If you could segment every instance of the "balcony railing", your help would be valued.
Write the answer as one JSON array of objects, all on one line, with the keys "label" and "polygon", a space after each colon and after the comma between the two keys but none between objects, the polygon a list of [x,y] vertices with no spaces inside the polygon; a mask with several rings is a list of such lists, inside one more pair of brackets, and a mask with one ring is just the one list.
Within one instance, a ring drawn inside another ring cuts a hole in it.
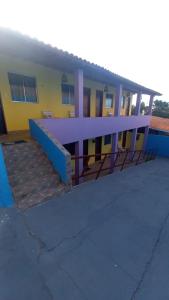
[{"label": "balcony railing", "polygon": [[[79,161],[83,160],[83,170],[80,175],[75,174],[72,176],[73,184],[77,185],[78,184],[80,183],[81,179],[82,178],[86,180],[91,180],[95,179],[96,180],[101,176],[106,175],[112,173],[116,170],[122,171],[123,170],[128,166],[137,165],[143,162],[149,161],[150,160],[155,159],[156,155],[155,151],[153,150],[146,151],[140,150],[131,151],[125,150],[127,151],[120,151],[112,153],[105,153],[89,155],[79,156],[72,156],[72,162],[73,160],[76,164],[77,159]],[[90,159],[96,160],[96,163],[90,164]],[[97,162],[97,159],[101,157],[102,158],[98,160]]]}]

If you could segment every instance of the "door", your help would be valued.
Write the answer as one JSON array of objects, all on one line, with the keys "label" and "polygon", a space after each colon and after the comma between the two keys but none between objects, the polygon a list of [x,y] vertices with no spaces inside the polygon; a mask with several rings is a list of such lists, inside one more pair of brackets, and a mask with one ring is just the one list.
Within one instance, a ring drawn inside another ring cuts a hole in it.
[{"label": "door", "polygon": [[101,156],[102,144],[102,137],[99,137],[95,138],[95,154],[98,154],[95,159],[95,161],[101,160]]},{"label": "door", "polygon": [[[84,140],[83,143],[83,155],[88,155],[88,140]],[[83,161],[83,167],[88,167],[88,158],[84,158]]]},{"label": "door", "polygon": [[123,133],[122,146],[124,149],[126,146],[126,141],[127,135],[127,131],[124,131]]},{"label": "door", "polygon": [[90,89],[84,88],[84,92],[83,105],[84,117],[90,117]]},{"label": "door", "polygon": [[96,117],[102,117],[103,103],[103,92],[101,91],[96,91]]},{"label": "door", "polygon": [[0,134],[6,134],[7,133],[6,128],[6,126],[5,121],[3,108],[1,98],[1,94],[0,96]]}]

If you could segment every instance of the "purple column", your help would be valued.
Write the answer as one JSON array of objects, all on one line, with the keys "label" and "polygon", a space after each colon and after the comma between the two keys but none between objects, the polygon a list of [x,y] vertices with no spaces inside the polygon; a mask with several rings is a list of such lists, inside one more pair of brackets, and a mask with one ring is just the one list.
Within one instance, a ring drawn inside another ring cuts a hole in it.
[{"label": "purple column", "polygon": [[113,133],[112,136],[112,151],[113,153],[118,151],[118,133]]},{"label": "purple column", "polygon": [[122,86],[120,83],[116,88],[115,101],[115,105],[114,116],[120,116],[121,105],[122,93]]},{"label": "purple column", "polygon": [[[80,174],[81,176],[81,174],[83,170],[83,159],[76,159],[75,162],[75,177],[78,177]],[[79,141],[75,143],[75,157],[83,156],[83,140],[79,140]],[[78,183],[82,180],[76,179],[76,184],[80,184]]]},{"label": "purple column", "polygon": [[[78,118],[83,118],[83,71],[78,69],[78,70],[75,71],[75,116]],[[77,159],[75,162],[75,176],[77,177],[82,174],[83,168],[83,159]],[[76,157],[81,156],[83,156],[83,140],[79,140],[79,141],[75,143],[75,155]],[[76,180],[76,184],[77,184],[82,180],[77,179]]]},{"label": "purple column", "polygon": [[[120,84],[116,87],[115,96],[115,106],[114,115],[115,117],[120,116],[121,107],[122,91],[123,88],[121,84]],[[113,153],[118,151],[118,132],[112,134],[112,151]],[[111,158],[111,167],[113,171],[114,160],[115,162],[116,156],[117,155],[112,155]]]},{"label": "purple column", "polygon": [[145,128],[144,137],[143,146],[143,150],[146,150],[147,141],[149,132],[149,126],[148,126],[146,127]]},{"label": "purple column", "polygon": [[[136,146],[137,130],[137,128],[134,128],[132,131],[131,137],[131,141],[130,150],[131,151],[129,157],[130,155],[130,159],[132,159]],[[136,116],[140,115],[140,109],[141,105],[142,93],[140,92],[138,92],[137,97],[135,110],[134,115],[138,115]]]},{"label": "purple column", "polygon": [[137,95],[136,106],[134,114],[137,115],[141,114],[140,113],[140,109],[141,103],[142,93],[140,92],[139,91]]},{"label": "purple column", "polygon": [[[118,152],[118,133],[113,133],[112,136],[112,153]],[[114,160],[115,162],[116,156],[114,153],[112,156],[111,154],[111,164],[110,162],[111,166],[111,170],[113,170]]]},{"label": "purple column", "polygon": [[131,143],[130,149],[131,153],[130,152],[130,157],[131,159],[133,155],[135,150],[136,143],[137,133],[137,129],[136,128],[132,130]]},{"label": "purple column", "polygon": [[150,95],[149,106],[148,111],[148,115],[151,115],[152,113],[152,108],[154,97],[154,95]]},{"label": "purple column", "polygon": [[83,71],[81,70],[76,70],[75,75],[75,116],[81,118],[83,118]]}]

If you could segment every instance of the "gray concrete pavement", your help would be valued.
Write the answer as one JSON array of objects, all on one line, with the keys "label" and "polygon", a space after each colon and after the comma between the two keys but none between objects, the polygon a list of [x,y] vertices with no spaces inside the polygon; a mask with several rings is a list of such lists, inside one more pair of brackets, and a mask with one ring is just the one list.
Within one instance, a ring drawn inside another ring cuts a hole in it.
[{"label": "gray concrete pavement", "polygon": [[54,199],[42,205],[28,210],[24,213],[14,209],[0,209],[0,300],[52,300],[131,300],[135,299],[142,300],[169,300],[169,159],[159,159],[135,167],[129,168],[124,171],[102,178],[97,181],[81,185],[58,199]]}]

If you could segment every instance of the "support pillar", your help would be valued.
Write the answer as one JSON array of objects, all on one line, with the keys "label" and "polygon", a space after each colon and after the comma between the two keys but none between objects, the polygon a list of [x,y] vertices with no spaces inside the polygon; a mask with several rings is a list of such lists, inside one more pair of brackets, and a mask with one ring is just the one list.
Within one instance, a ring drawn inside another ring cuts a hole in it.
[{"label": "support pillar", "polygon": [[[112,136],[112,153],[118,152],[118,133],[113,133]],[[110,172],[113,171],[113,168],[116,157],[116,154],[112,154],[111,156],[110,169],[111,167]]]},{"label": "support pillar", "polygon": [[149,131],[149,126],[145,127],[144,137],[143,146],[143,151],[147,150],[146,149],[148,137]]},{"label": "support pillar", "polygon": [[[74,75],[75,81],[74,88],[75,86],[75,117],[79,118],[83,118],[83,87],[84,85],[83,80],[84,82],[83,75],[83,70],[77,69],[79,70],[76,70]],[[83,170],[83,159],[84,158],[75,160],[75,177],[76,177],[80,176]],[[79,141],[75,143],[75,155],[76,157],[83,156],[83,140],[79,140]],[[76,180],[76,184],[79,184],[80,181],[78,177]]]},{"label": "support pillar", "polygon": [[137,115],[141,114],[140,113],[141,101],[142,97],[142,93],[140,91],[137,95],[136,105],[134,114]]},{"label": "support pillar", "polygon": [[121,107],[122,91],[123,89],[121,84],[120,84],[116,87],[115,100],[115,105],[114,116],[120,116]]},{"label": "support pillar", "polygon": [[[76,184],[80,184],[78,183],[82,180],[78,180],[80,179],[76,177],[78,177],[80,176],[83,170],[83,158],[81,159],[76,159],[75,162],[75,175],[76,179],[75,182]],[[83,140],[79,140],[79,141],[75,143],[75,157],[83,156]]]},{"label": "support pillar", "polygon": [[130,152],[131,150],[130,155],[130,159],[132,159],[136,146],[137,131],[137,128],[133,129],[132,132],[131,141]]},{"label": "support pillar", "polygon": [[149,106],[148,111],[148,115],[151,115],[152,113],[152,109],[154,97],[154,95],[150,95]]},{"label": "support pillar", "polygon": [[75,73],[75,116],[81,118],[83,118],[83,71],[78,69]]}]

